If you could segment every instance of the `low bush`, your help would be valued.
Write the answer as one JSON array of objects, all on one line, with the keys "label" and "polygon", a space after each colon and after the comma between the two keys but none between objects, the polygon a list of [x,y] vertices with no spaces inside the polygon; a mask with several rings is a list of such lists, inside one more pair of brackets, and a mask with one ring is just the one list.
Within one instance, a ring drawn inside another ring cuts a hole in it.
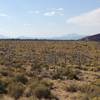
[{"label": "low bush", "polygon": [[44,98],[45,99],[49,99],[53,97],[51,91],[51,83],[47,82],[43,80],[44,81],[40,80],[35,80],[31,83],[30,88],[30,93],[28,94],[31,94],[35,96],[39,99]]},{"label": "low bush", "polygon": [[4,94],[7,93],[7,84],[4,82],[0,80],[0,94]]},{"label": "low bush", "polygon": [[100,87],[100,79],[96,79],[92,84],[97,86]]},{"label": "low bush", "polygon": [[10,84],[9,83],[8,90],[8,94],[13,97],[16,99],[14,100],[16,100],[21,96],[22,96],[24,91],[24,87],[23,84],[19,83],[14,83],[14,82]]},{"label": "low bush", "polygon": [[8,71],[2,70],[0,70],[0,74],[3,76],[8,76],[9,75]]},{"label": "low bush", "polygon": [[20,82],[23,84],[25,84],[29,81],[28,80],[24,75],[18,75],[15,77],[15,81]]},{"label": "low bush", "polygon": [[51,94],[50,89],[46,86],[42,84],[40,84],[34,89],[34,93],[36,97],[40,99],[43,98],[50,98]]},{"label": "low bush", "polygon": [[62,68],[57,68],[55,72],[53,73],[52,78],[55,79],[65,79],[63,80],[67,79],[74,80],[72,79],[79,80],[78,74],[79,76],[79,71],[72,69],[74,68],[70,68],[68,67],[64,68],[60,67]]},{"label": "low bush", "polygon": [[66,86],[66,90],[69,92],[77,92],[78,91],[78,87],[77,84],[73,83],[70,84]]}]

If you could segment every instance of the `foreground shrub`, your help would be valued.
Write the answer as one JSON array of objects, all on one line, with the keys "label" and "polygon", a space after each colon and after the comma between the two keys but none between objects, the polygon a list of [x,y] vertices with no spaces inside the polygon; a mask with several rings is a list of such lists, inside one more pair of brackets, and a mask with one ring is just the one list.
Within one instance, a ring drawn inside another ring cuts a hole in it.
[{"label": "foreground shrub", "polygon": [[15,100],[16,100],[21,96],[22,96],[24,91],[24,87],[23,84],[19,83],[11,83],[10,85],[9,83],[8,90],[8,94],[15,98]]},{"label": "foreground shrub", "polygon": [[99,96],[100,94],[100,87],[96,86],[97,85],[87,84],[82,84],[81,86],[80,84],[78,88],[80,92],[81,91],[83,93],[90,94],[88,95],[95,96]]},{"label": "foreground shrub", "polygon": [[2,70],[0,70],[0,74],[3,76],[8,76],[9,75],[8,71]]},{"label": "foreground shrub", "polygon": [[76,79],[74,80],[79,80],[78,74],[79,76],[80,72],[79,71],[72,68],[68,68],[66,72],[67,78],[71,80]]},{"label": "foreground shrub", "polygon": [[[51,92],[51,86],[52,86],[51,82],[47,81],[47,82],[44,80],[37,80],[37,79],[33,81],[30,86],[30,92],[27,94],[31,94],[30,97],[31,95],[36,97],[40,100],[41,99],[50,99],[51,100],[51,98],[54,98],[54,97]],[[55,100],[56,99],[54,99],[54,100]]]},{"label": "foreground shrub", "polygon": [[92,84],[97,86],[100,87],[100,79],[96,79],[93,83],[92,81]]},{"label": "foreground shrub", "polygon": [[100,100],[100,95],[99,97],[94,97],[90,99],[92,100]]},{"label": "foreground shrub", "polygon": [[74,83],[70,83],[72,84],[67,85],[66,90],[69,92],[77,92],[78,90],[78,86]]},{"label": "foreground shrub", "polygon": [[43,84],[51,89],[52,89],[53,85],[53,81],[52,83],[51,81],[47,79],[43,79],[42,81],[41,79],[41,84]]},{"label": "foreground shrub", "polygon": [[17,75],[15,79],[17,82],[21,82],[22,84],[26,84],[28,81],[28,79],[23,75]]},{"label": "foreground shrub", "polygon": [[91,100],[89,96],[89,95],[83,93],[77,92],[79,93],[74,94],[70,97],[71,98],[67,100]]},{"label": "foreground shrub", "polygon": [[0,94],[3,94],[7,93],[7,88],[6,90],[7,86],[6,83],[0,80]]},{"label": "foreground shrub", "polygon": [[50,98],[51,94],[50,89],[44,85],[43,84],[39,84],[35,89],[34,92],[35,96],[40,99],[43,98]]},{"label": "foreground shrub", "polygon": [[52,77],[54,79],[67,79],[74,80],[72,79],[78,80],[79,79],[78,76],[79,72],[78,71],[73,69],[74,68],[71,68],[67,67],[69,68],[65,67],[66,68],[62,67],[64,68],[61,67],[59,68],[57,68],[53,74]]}]

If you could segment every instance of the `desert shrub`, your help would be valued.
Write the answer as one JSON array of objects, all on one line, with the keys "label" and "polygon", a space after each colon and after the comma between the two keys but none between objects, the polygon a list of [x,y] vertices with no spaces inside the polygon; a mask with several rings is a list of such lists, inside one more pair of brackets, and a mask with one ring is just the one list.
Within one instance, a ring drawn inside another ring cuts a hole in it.
[{"label": "desert shrub", "polygon": [[73,83],[71,83],[66,86],[66,91],[71,92],[77,92],[78,91],[78,87],[77,84]]},{"label": "desert shrub", "polygon": [[96,79],[93,83],[92,81],[92,84],[97,86],[100,87],[100,79]]},{"label": "desert shrub", "polygon": [[4,82],[0,80],[0,94],[4,94],[7,93],[7,84]]},{"label": "desert shrub", "polygon": [[7,71],[1,71],[0,73],[4,76],[8,76],[9,75]]},{"label": "desert shrub", "polygon": [[16,68],[20,68],[23,64],[19,61],[13,61],[11,64],[12,66]]},{"label": "desert shrub", "polygon": [[80,74],[79,71],[72,68],[68,68],[66,72],[66,75],[68,79],[73,80],[73,79],[78,80],[79,79],[78,75]]},{"label": "desert shrub", "polygon": [[41,80],[41,84],[43,84],[48,87],[52,89],[53,85],[53,83],[49,80],[43,79],[45,80]]},{"label": "desert shrub", "polygon": [[43,98],[50,98],[51,93],[49,88],[46,86],[42,84],[40,84],[34,89],[34,93],[36,97],[40,99]]},{"label": "desert shrub", "polygon": [[53,97],[51,91],[50,87],[51,89],[51,83],[45,81],[39,80],[35,79],[37,80],[35,80],[31,83],[30,88],[31,89],[29,94],[31,94],[35,96],[40,99],[43,98],[48,98],[48,99],[52,97]]},{"label": "desert shrub", "polygon": [[82,93],[88,94],[90,98],[96,97],[100,96],[100,87],[96,86],[97,85],[87,84],[86,83],[78,86],[78,90]]},{"label": "desert shrub", "polygon": [[80,98],[79,96],[78,100],[91,100],[89,95],[87,94],[80,93]]},{"label": "desert shrub", "polygon": [[52,79],[62,79],[62,73],[63,75],[62,70],[63,69],[56,69],[55,72],[52,73]]},{"label": "desert shrub", "polygon": [[24,91],[24,87],[23,84],[19,83],[14,83],[14,82],[10,84],[9,83],[8,90],[8,94],[13,97],[16,99],[14,100],[16,100],[21,96],[22,96]]},{"label": "desert shrub", "polygon": [[79,72],[78,71],[68,67],[66,68],[59,67],[61,68],[57,68],[55,72],[53,73],[52,78],[55,79],[68,79],[73,80],[74,79],[78,80],[79,79],[78,76]]},{"label": "desert shrub", "polygon": [[5,61],[4,55],[2,55],[4,57],[1,57],[1,55],[0,56],[0,65],[5,65],[6,59]]},{"label": "desert shrub", "polygon": [[34,79],[31,80],[28,85],[28,89],[24,91],[26,92],[24,93],[26,97],[29,97],[34,96],[34,90],[38,85],[40,83],[39,80],[34,78]]},{"label": "desert shrub", "polygon": [[93,85],[92,87],[90,84],[83,84],[78,87],[78,88],[81,92],[86,93],[90,93],[94,91]]},{"label": "desert shrub", "polygon": [[94,66],[87,69],[90,71],[99,72],[100,70],[100,66],[95,66],[94,68]]},{"label": "desert shrub", "polygon": [[22,82],[20,83],[25,84],[29,81],[28,80],[24,75],[17,75],[15,78],[15,80],[18,82]]},{"label": "desert shrub", "polygon": [[42,65],[41,67],[42,64],[38,61],[34,61],[32,64],[32,70],[34,71],[35,70],[39,70],[40,72]]},{"label": "desert shrub", "polygon": [[69,100],[91,100],[89,96],[89,95],[82,93],[78,92],[80,93],[77,93],[71,96]]},{"label": "desert shrub", "polygon": [[100,95],[99,97],[94,97],[90,99],[92,100],[100,100]]},{"label": "desert shrub", "polygon": [[80,91],[81,93],[92,94],[93,95],[94,94],[98,94],[100,92],[100,88],[94,85],[92,85],[89,83],[85,84],[87,83],[81,84],[71,83],[67,85],[66,88],[67,91],[74,92]]},{"label": "desert shrub", "polygon": [[41,67],[46,69],[47,71],[49,69],[49,65],[44,63],[41,63],[40,65]]}]

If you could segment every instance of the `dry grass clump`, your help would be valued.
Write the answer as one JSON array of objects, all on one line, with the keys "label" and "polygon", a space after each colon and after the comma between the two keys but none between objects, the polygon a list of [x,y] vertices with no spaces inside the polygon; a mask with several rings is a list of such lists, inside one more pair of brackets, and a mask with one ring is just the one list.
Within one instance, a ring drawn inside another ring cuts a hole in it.
[{"label": "dry grass clump", "polygon": [[25,88],[26,87],[22,84],[20,83],[16,83],[12,82],[14,83],[9,84],[8,89],[8,94],[12,97],[16,99],[14,100],[16,100],[22,96],[24,92]]},{"label": "dry grass clump", "polygon": [[[76,84],[78,83],[71,83],[67,85],[65,89],[67,92],[71,92],[78,93],[79,95],[79,92],[82,97],[82,98],[86,98],[88,99],[81,99],[84,100],[92,100],[92,98],[98,98],[99,98],[100,94],[100,86],[89,84],[91,83]],[[81,100],[80,98],[79,100]],[[100,83],[99,82],[99,84],[100,84]],[[83,94],[85,95],[82,95]],[[97,100],[98,100],[99,99],[97,99]]]},{"label": "dry grass clump", "polygon": [[42,98],[47,99],[51,99],[49,100],[54,99],[55,100],[55,98],[51,92],[52,83],[50,81],[40,80],[42,81],[35,79],[37,80],[33,80],[29,86],[29,91],[27,91],[26,95],[29,96],[34,96],[39,99],[44,99]]}]

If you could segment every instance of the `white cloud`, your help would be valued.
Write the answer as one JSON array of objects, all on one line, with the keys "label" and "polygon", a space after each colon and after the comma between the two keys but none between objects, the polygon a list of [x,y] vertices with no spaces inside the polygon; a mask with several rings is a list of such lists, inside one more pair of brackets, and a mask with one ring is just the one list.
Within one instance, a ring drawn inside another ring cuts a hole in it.
[{"label": "white cloud", "polygon": [[56,15],[56,12],[54,11],[50,11],[52,12],[48,12],[44,13],[44,16],[52,16]]},{"label": "white cloud", "polygon": [[64,14],[64,9],[62,8],[54,8],[50,9],[50,10],[46,12],[45,11],[43,15],[46,16],[63,16]]},{"label": "white cloud", "polygon": [[69,23],[81,26],[100,26],[100,8],[96,9],[92,11],[82,14],[81,15],[70,18],[67,20],[67,23]]},{"label": "white cloud", "polygon": [[39,15],[50,16],[63,16],[64,14],[64,9],[62,8],[48,8],[44,10],[43,9],[41,10],[34,10],[36,11],[32,10],[28,11],[29,14],[33,14],[37,15],[41,14]]},{"label": "white cloud", "polygon": [[61,12],[51,11],[50,12],[46,12],[45,11],[44,16],[63,16],[65,14]]}]

